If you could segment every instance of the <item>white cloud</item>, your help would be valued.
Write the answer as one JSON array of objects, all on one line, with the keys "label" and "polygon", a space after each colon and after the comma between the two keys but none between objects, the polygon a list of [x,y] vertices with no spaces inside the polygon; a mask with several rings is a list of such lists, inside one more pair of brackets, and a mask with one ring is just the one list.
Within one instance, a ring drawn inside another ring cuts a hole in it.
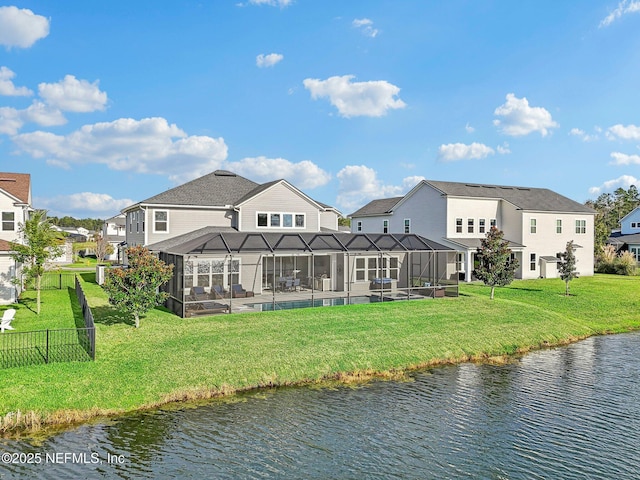
[{"label": "white cloud", "polygon": [[34,100],[30,106],[25,110],[20,111],[24,120],[38,124],[42,126],[56,126],[64,124],[68,122],[59,109],[46,105],[40,101]]},{"label": "white cloud", "polygon": [[264,182],[276,180],[284,178],[297,188],[304,189],[312,189],[326,184],[331,180],[331,175],[309,160],[304,160],[298,163],[294,163],[282,158],[276,158],[272,159],[262,156],[245,158],[237,162],[228,162],[225,164],[226,168],[239,174],[250,178],[256,181]]},{"label": "white cloud", "polygon": [[620,18],[624,15],[631,13],[640,12],[640,0],[623,0],[618,4],[617,8],[608,15],[600,22],[599,27],[600,28],[606,27],[613,23],[616,20]]},{"label": "white cloud", "polygon": [[618,152],[612,152],[610,156],[615,160],[609,163],[615,165],[636,165],[640,164],[640,155],[630,155]]},{"label": "white cloud", "polygon": [[38,88],[40,97],[49,105],[64,111],[81,112],[92,112],[98,110],[104,110],[107,100],[107,94],[99,89],[97,80],[91,84],[86,80],[78,80],[72,75],[66,75],[63,80],[56,83],[39,83]]},{"label": "white cloud", "polygon": [[269,67],[273,66],[284,59],[283,55],[281,54],[272,53],[267,55],[259,54],[256,58],[256,65],[260,68]]},{"label": "white cloud", "polygon": [[38,40],[45,37],[49,34],[49,20],[42,16],[34,14],[30,9],[19,9],[14,6],[4,6],[0,8],[0,44],[9,48],[14,47],[29,48]]},{"label": "white cloud", "polygon": [[21,128],[24,123],[22,118],[22,114],[17,109],[9,107],[0,107],[0,134],[4,134],[13,135]]},{"label": "white cloud", "polygon": [[606,136],[611,140],[617,139],[628,140],[640,140],[640,127],[633,125],[629,125],[625,126],[618,124],[611,127],[607,130]]},{"label": "white cloud", "polygon": [[352,23],[352,27],[359,29],[364,35],[369,37],[374,38],[378,35],[379,31],[373,27],[373,21],[367,18],[363,18],[361,19],[354,19]]},{"label": "white cloud", "polygon": [[107,194],[85,192],[66,195],[60,195],[52,198],[36,197],[33,204],[38,208],[42,208],[48,210],[50,215],[55,216],[78,216],[80,211],[82,216],[104,218],[110,216],[135,202],[130,199],[115,199]]},{"label": "white cloud", "polygon": [[446,144],[441,145],[438,150],[438,158],[442,161],[447,162],[472,159],[482,159],[495,153],[494,149],[483,144],[474,142],[473,144],[467,145],[462,143]]},{"label": "white cloud", "polygon": [[[569,135],[578,137],[583,140],[581,141],[587,142],[596,140],[600,137],[596,134],[597,135],[591,135],[587,134],[584,130],[577,128],[572,128],[569,133]],[[598,132],[598,128],[596,127],[595,129],[597,133]]]},{"label": "white cloud", "polygon": [[502,155],[511,153],[511,151],[507,142],[504,142],[503,145],[499,146],[496,147],[497,152]]},{"label": "white cloud", "polygon": [[377,172],[371,168],[364,165],[349,165],[340,170],[337,175],[339,182],[337,201],[338,206],[342,209],[349,212],[353,211],[374,199],[404,195],[419,182],[425,178],[421,176],[411,176],[403,178],[402,185],[397,186],[393,185],[385,185],[381,180],[377,178]]},{"label": "white cloud", "polygon": [[332,105],[337,108],[341,116],[348,118],[355,116],[368,116],[377,117],[385,115],[389,109],[398,109],[403,108],[407,105],[400,99],[395,99],[399,92],[400,88],[386,81],[351,82],[353,75],[334,76],[324,80],[307,78],[303,82],[306,89],[310,91],[312,99],[327,97]]},{"label": "white cloud", "polygon": [[170,124],[163,118],[156,117],[139,120],[124,118],[109,122],[86,125],[66,136],[40,131],[17,135],[12,139],[20,151],[28,154],[35,158],[43,158],[72,165],[93,164],[104,164],[113,170],[166,175],[174,182],[179,183],[204,175],[218,168],[227,157],[227,147],[223,138],[213,138],[205,136],[189,136],[174,124]]},{"label": "white cloud", "polygon": [[597,187],[592,187],[588,190],[590,194],[595,195],[602,193],[604,191],[612,191],[620,187],[627,188],[632,185],[638,185],[638,179],[632,176],[628,175],[622,175],[616,179],[605,181],[601,186]]},{"label": "white cloud", "polygon": [[465,126],[465,130],[469,133],[473,133],[475,130],[475,128],[467,123]]},{"label": "white cloud", "polygon": [[280,6],[280,8],[284,8],[292,4],[294,0],[249,0],[249,4],[254,5]]},{"label": "white cloud", "polygon": [[33,94],[31,90],[25,87],[16,87],[13,83],[12,79],[15,77],[15,73],[7,67],[3,66],[0,69],[0,95],[11,96],[29,96]]},{"label": "white cloud", "polygon": [[537,131],[544,137],[549,133],[549,129],[558,127],[558,124],[552,120],[551,114],[545,109],[541,107],[530,107],[528,101],[525,97],[519,99],[512,93],[506,94],[506,103],[496,108],[494,114],[503,118],[497,119],[492,122],[505,134],[512,136],[522,136]]}]

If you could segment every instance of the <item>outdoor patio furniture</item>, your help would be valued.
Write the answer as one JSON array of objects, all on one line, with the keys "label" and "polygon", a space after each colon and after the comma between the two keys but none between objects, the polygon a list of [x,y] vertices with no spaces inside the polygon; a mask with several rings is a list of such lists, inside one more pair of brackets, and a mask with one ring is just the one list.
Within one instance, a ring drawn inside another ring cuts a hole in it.
[{"label": "outdoor patio furniture", "polygon": [[301,281],[299,278],[295,278],[293,282],[293,290],[296,291],[300,290],[301,288]]},{"label": "outdoor patio furniture", "polygon": [[188,316],[201,315],[205,315],[219,313],[229,313],[229,306],[225,304],[212,301],[204,301],[188,305],[186,313]]},{"label": "outdoor patio furniture", "polygon": [[218,285],[214,285],[212,288],[211,293],[213,299],[219,299],[228,298],[228,291],[224,290],[222,286]]},{"label": "outdoor patio furniture", "polygon": [[15,316],[16,310],[12,308],[10,308],[5,311],[0,321],[0,330],[2,333],[6,330],[13,330],[14,328],[10,325]]},{"label": "outdoor patio furniture", "polygon": [[287,279],[285,283],[284,291],[292,291],[293,287],[293,279]]},{"label": "outdoor patio furniture", "polygon": [[252,297],[254,296],[254,292],[243,289],[241,284],[236,284],[232,286],[231,290],[232,294],[232,298],[241,298]]},{"label": "outdoor patio furniture", "polygon": [[190,299],[194,301],[199,301],[208,300],[210,299],[203,286],[193,286],[191,289],[191,297]]}]

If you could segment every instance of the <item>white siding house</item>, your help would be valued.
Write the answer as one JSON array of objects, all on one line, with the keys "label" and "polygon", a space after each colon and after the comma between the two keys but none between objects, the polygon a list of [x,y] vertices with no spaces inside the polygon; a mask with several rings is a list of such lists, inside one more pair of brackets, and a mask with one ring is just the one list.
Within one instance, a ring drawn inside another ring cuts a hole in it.
[{"label": "white siding house", "polygon": [[[557,277],[558,254],[565,251],[567,242],[573,240],[576,247],[577,267],[580,275],[592,275],[594,270],[593,254],[594,242],[594,210],[547,189],[434,181],[424,180],[403,197],[374,200],[349,216],[352,221],[352,232],[382,232],[387,228],[389,233],[411,232],[434,240],[459,251],[459,270],[466,281],[473,281],[474,257],[481,240],[493,225],[502,230],[520,264],[516,278]],[[640,217],[635,223],[640,232]]]},{"label": "white siding house", "polygon": [[607,241],[607,243],[615,246],[617,251],[622,251],[626,250],[633,254],[638,262],[640,262],[640,207],[637,207],[632,211],[620,220],[620,231],[612,234]]},{"label": "white siding house", "polygon": [[22,241],[18,236],[19,225],[27,220],[32,210],[31,203],[31,186],[29,174],[7,173],[0,173],[0,213],[1,217],[0,234],[0,304],[7,304],[16,302],[21,289],[13,283],[13,279],[20,274],[20,268],[11,257],[10,241],[18,242]]}]

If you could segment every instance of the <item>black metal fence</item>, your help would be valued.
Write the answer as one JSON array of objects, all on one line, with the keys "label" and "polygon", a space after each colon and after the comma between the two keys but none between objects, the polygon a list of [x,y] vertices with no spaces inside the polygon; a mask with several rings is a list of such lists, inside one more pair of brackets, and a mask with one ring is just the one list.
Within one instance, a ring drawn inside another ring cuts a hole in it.
[{"label": "black metal fence", "polygon": [[79,280],[74,276],[76,294],[82,310],[84,327],[64,329],[55,329],[21,332],[5,332],[0,335],[0,368],[6,368],[30,365],[45,364],[54,362],[87,361],[95,360],[95,327],[92,313],[87,302]]},{"label": "black metal fence", "polygon": [[[41,290],[59,290],[70,287],[74,288],[75,284],[76,274],[72,272],[61,272],[57,273],[53,272],[46,272],[41,279]],[[35,289],[35,281],[30,281],[26,286],[27,289],[31,290]]]},{"label": "black metal fence", "polygon": [[81,328],[46,330],[19,332],[3,332],[2,337],[2,344],[0,348],[0,367],[6,368],[30,365],[45,364],[55,362],[88,361],[95,359],[95,328]]}]

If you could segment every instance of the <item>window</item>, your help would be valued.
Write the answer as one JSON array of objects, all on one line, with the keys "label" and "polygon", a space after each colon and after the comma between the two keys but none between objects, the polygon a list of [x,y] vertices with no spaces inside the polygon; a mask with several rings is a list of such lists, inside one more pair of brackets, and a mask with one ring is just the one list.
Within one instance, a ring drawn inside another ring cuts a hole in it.
[{"label": "window", "polygon": [[464,272],[464,253],[457,253],[456,260],[456,268],[458,272]]},{"label": "window", "polygon": [[404,233],[406,234],[410,233],[411,230],[410,225],[410,219],[404,219]]},{"label": "window", "polygon": [[474,233],[474,219],[468,219],[468,233]]},{"label": "window", "polygon": [[362,221],[357,221],[356,226],[356,230],[357,232],[361,232],[362,230]]},{"label": "window", "polygon": [[479,233],[483,234],[486,233],[486,220],[484,219],[479,219]]},{"label": "window", "polygon": [[356,257],[355,266],[355,277],[356,281],[371,281],[376,278],[389,278],[397,280],[399,276],[400,263],[397,257],[377,257],[364,257]]},{"label": "window", "polygon": [[556,232],[557,234],[561,234],[562,232],[562,219],[556,219]]},{"label": "window", "polygon": [[640,247],[630,247],[630,251],[634,256],[637,262],[640,262]]},{"label": "window", "polygon": [[285,213],[276,213],[256,212],[256,223],[257,227],[286,228],[305,228],[305,214]]},{"label": "window", "polygon": [[389,220],[383,220],[383,233],[388,233]]},{"label": "window", "polygon": [[536,269],[536,255],[535,253],[531,253],[530,256],[530,269],[531,271],[535,271]]},{"label": "window", "polygon": [[223,288],[228,289],[230,280],[233,284],[241,284],[239,274],[240,260],[234,260],[230,266],[230,260],[220,259],[215,259],[211,260],[186,261],[184,265],[184,287],[187,289],[193,286],[200,286],[205,287],[209,290],[216,285],[222,286]]},{"label": "window", "polygon": [[534,234],[537,233],[537,221],[535,218],[531,218],[530,221],[530,233]]},{"label": "window", "polygon": [[497,220],[495,219],[491,219],[490,221],[490,225],[492,228],[495,227],[497,228]]},{"label": "window", "polygon": [[575,233],[578,234],[585,234],[586,232],[586,220],[576,220],[575,223]]},{"label": "window", "polygon": [[456,218],[456,233],[462,233],[463,229],[463,222],[462,218]]},{"label": "window", "polygon": [[168,211],[164,210],[156,210],[154,213],[154,232],[168,232]]},{"label": "window", "polygon": [[2,230],[5,231],[11,231],[15,230],[15,213],[13,212],[2,212]]}]

